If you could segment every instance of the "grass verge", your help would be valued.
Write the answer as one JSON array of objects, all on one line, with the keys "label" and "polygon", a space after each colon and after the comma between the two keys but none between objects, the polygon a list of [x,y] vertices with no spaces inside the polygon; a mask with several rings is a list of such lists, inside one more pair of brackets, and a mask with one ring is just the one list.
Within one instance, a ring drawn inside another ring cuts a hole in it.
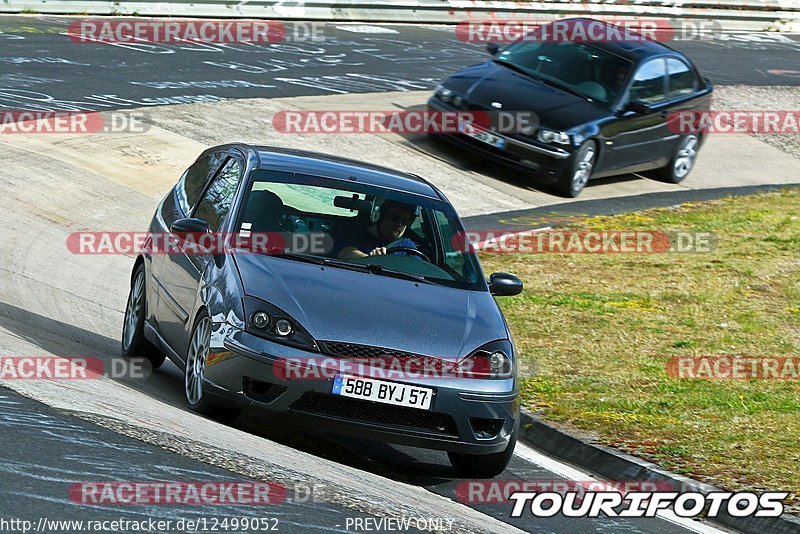
[{"label": "grass verge", "polygon": [[596,217],[564,227],[571,230],[640,230],[710,232],[719,240],[713,253],[619,254],[480,254],[486,272],[504,271],[516,274],[526,283],[522,296],[499,299],[519,351],[524,404],[550,421],[590,433],[596,442],[610,445],[680,473],[731,490],[745,489],[790,491],[791,512],[800,514],[800,380],[695,380],[672,378],[665,371],[667,360],[677,356],[800,356],[800,190],[733,198],[608,217]]}]

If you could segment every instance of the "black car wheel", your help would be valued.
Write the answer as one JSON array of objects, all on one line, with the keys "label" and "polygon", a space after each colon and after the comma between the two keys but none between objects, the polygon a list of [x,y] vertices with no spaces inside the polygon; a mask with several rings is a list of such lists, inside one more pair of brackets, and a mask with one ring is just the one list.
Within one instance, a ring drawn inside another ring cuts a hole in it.
[{"label": "black car wheel", "polygon": [[203,310],[198,316],[195,322],[190,339],[190,343],[186,358],[184,373],[185,397],[189,408],[193,411],[220,419],[233,420],[241,413],[240,409],[220,406],[210,401],[208,395],[204,394],[203,385],[206,359],[210,351],[212,323],[207,313]]},{"label": "black car wheel", "polygon": [[165,360],[165,355],[144,337],[144,323],[147,309],[146,290],[146,278],[144,264],[140,264],[136,270],[133,277],[126,307],[121,344],[121,353],[124,358],[143,358],[149,361],[153,369],[161,366]]},{"label": "black car wheel", "polygon": [[572,198],[576,197],[582,190],[590,179],[596,159],[597,153],[596,145],[594,141],[590,140],[582,144],[579,149],[575,151],[571,157],[566,169],[558,181],[557,186],[558,191],[564,196]]},{"label": "black car wheel", "polygon": [[492,478],[500,474],[505,470],[513,456],[519,430],[519,419],[506,449],[501,452],[483,455],[448,452],[448,456],[451,464],[458,474],[463,477],[470,478]]},{"label": "black car wheel", "polygon": [[694,166],[699,148],[700,140],[698,136],[694,134],[690,134],[682,137],[677,145],[669,164],[666,166],[655,171],[656,177],[661,180],[670,183],[679,183],[688,175]]}]

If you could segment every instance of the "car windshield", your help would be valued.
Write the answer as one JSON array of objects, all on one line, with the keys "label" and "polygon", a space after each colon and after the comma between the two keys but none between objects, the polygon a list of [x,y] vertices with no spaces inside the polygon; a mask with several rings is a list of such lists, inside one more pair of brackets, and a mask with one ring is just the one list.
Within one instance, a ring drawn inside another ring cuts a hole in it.
[{"label": "car windshield", "polygon": [[[486,288],[482,272],[472,248],[465,244],[463,226],[451,206],[439,200],[358,183],[272,170],[256,170],[236,221],[236,231],[243,236],[279,236],[280,247],[268,249],[267,253],[290,260],[316,263],[363,272],[368,275],[386,276],[464,289],[481,290]],[[387,252],[369,255],[376,249],[385,248]]]},{"label": "car windshield", "polygon": [[529,75],[601,103],[608,104],[614,101],[622,89],[632,67],[632,62],[586,43],[571,42],[531,41],[521,40],[511,45],[497,56],[495,62],[508,65]]}]

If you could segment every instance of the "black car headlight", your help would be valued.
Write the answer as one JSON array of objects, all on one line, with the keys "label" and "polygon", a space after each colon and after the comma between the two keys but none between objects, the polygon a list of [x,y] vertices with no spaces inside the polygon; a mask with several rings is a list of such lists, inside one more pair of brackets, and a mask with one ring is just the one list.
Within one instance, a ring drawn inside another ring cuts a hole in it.
[{"label": "black car headlight", "polygon": [[566,132],[549,130],[545,129],[538,130],[536,138],[541,142],[549,144],[556,144],[569,145],[571,142],[570,136]]},{"label": "black car headlight", "polygon": [[482,346],[458,362],[459,376],[481,379],[506,379],[515,377],[514,355],[513,346],[509,340],[498,340]]},{"label": "black car headlight", "polygon": [[254,297],[246,296],[243,297],[246,331],[252,334],[275,342],[308,350],[319,351],[318,345],[311,335],[294,319],[288,314],[279,308],[263,300]]},{"label": "black car headlight", "polygon": [[435,96],[440,100],[447,103],[451,101],[457,95],[450,89],[442,85],[438,85],[435,90]]}]

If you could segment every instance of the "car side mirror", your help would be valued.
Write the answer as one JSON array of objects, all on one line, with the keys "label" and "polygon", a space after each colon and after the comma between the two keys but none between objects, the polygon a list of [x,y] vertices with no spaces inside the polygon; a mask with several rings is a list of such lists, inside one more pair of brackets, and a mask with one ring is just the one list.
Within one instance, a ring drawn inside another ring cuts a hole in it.
[{"label": "car side mirror", "polygon": [[500,47],[498,43],[492,42],[487,42],[486,44],[486,48],[489,53],[493,56],[497,54],[500,50]]},{"label": "car side mirror", "polygon": [[520,294],[523,289],[523,283],[519,278],[511,274],[499,272],[490,275],[489,287],[491,295],[502,296],[511,296]]},{"label": "car side mirror", "polygon": [[633,100],[629,102],[625,108],[626,111],[631,111],[637,114],[643,115],[651,112],[652,108],[646,103],[640,100]]},{"label": "car side mirror", "polygon": [[170,232],[179,236],[182,234],[199,234],[210,233],[210,228],[207,222],[198,218],[182,218],[175,221],[170,227]]}]

